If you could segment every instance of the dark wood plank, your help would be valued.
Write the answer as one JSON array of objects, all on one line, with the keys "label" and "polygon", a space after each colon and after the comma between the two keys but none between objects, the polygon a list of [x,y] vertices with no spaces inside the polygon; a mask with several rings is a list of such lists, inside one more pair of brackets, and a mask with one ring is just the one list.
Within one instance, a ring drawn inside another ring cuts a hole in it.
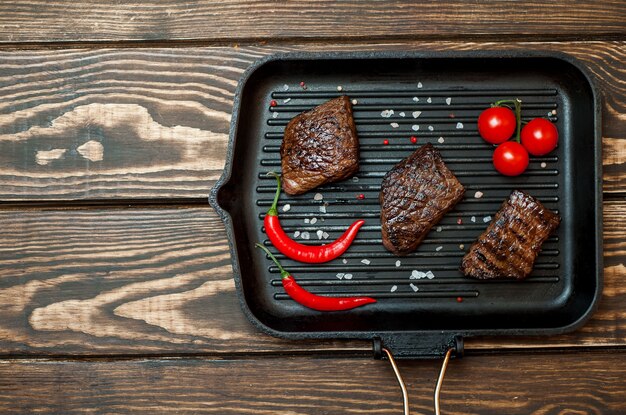
[{"label": "dark wood plank", "polygon": [[[4,414],[40,413],[45,414],[69,414],[90,412],[124,414],[165,413],[188,414],[354,414],[402,414],[400,390],[388,362],[368,359],[267,358],[259,360],[197,360],[45,361],[30,360],[3,361],[0,365],[0,411]],[[626,412],[626,362],[623,353],[609,352],[474,356],[451,361],[441,394],[441,409],[444,414],[591,414],[618,415]],[[400,361],[399,365],[410,394],[410,407],[413,414],[433,414],[433,390],[441,361]]]},{"label": "dark wood plank", "polygon": [[221,173],[224,163],[234,89],[243,70],[256,59],[277,51],[328,50],[494,50],[527,49],[563,52],[580,59],[592,72],[604,100],[603,115],[605,191],[613,193],[626,192],[626,121],[626,87],[623,82],[626,72],[623,62],[626,42],[505,43],[400,42],[363,45],[318,44],[235,48],[227,47],[176,49],[13,51],[0,53],[0,201],[56,200],[205,198],[211,186]]},{"label": "dark wood plank", "polygon": [[609,0],[600,2],[588,0],[573,3],[562,0],[547,2],[534,1],[512,2],[501,0],[474,2],[452,0],[436,2],[413,2],[402,0],[379,2],[344,1],[336,2],[326,0],[313,2],[299,1],[282,2],[229,0],[217,3],[209,0],[200,0],[192,2],[162,1],[129,1],[112,6],[94,0],[88,2],[29,0],[2,2],[0,8],[0,38],[5,42],[26,42],[178,40],[216,40],[223,41],[306,38],[339,39],[358,39],[387,38],[391,32],[398,37],[466,39],[470,37],[502,38],[507,36],[524,37],[542,36],[548,39],[617,36],[626,34],[626,7],[623,1]]},{"label": "dark wood plank", "polygon": [[[130,354],[199,353],[222,354],[322,351],[367,351],[371,346],[366,342],[289,342],[260,334],[246,319],[240,309],[234,286],[225,232],[217,215],[208,208],[171,209],[23,210],[0,210],[0,307],[0,354]],[[600,308],[588,324],[575,333],[556,337],[472,339],[467,342],[467,349],[534,348],[557,347],[626,346],[626,232],[626,202],[605,202],[605,286]]]}]

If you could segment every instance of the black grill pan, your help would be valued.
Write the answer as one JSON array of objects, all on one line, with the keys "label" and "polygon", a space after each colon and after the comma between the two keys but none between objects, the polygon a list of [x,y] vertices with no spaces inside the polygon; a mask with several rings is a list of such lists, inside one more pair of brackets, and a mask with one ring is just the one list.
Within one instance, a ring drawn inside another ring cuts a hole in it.
[{"label": "black grill pan", "polygon": [[[211,192],[210,202],[224,220],[229,238],[237,289],[245,315],[260,329],[272,335],[293,339],[314,338],[378,339],[398,357],[435,357],[443,355],[458,336],[559,334],[576,329],[591,315],[602,292],[601,186],[601,141],[598,97],[585,70],[571,58],[564,55],[531,53],[475,52],[470,53],[351,53],[279,54],[260,61],[245,72],[236,92],[225,173]],[[285,126],[292,117],[342,93],[355,100],[354,115],[360,141],[361,167],[355,178],[328,185],[296,197],[280,196],[279,215],[287,233],[309,232],[310,238],[299,242],[321,244],[316,231],[327,232],[329,241],[339,236],[356,218],[367,220],[353,245],[341,258],[321,265],[301,264],[276,254],[283,264],[307,290],[320,294],[345,295],[363,294],[377,297],[379,303],[344,312],[321,313],[307,309],[290,300],[282,290],[279,271],[254,244],[258,240],[275,252],[263,230],[263,217],[271,202],[276,182],[265,173],[280,170],[279,148]],[[378,196],[383,175],[396,163],[426,142],[432,142],[467,190],[464,200],[433,229],[420,247],[407,257],[397,258],[381,245]],[[526,190],[563,217],[559,230],[546,242],[530,277],[525,281],[478,281],[464,277],[458,270],[463,255],[513,189]],[[523,118],[548,117],[557,125],[561,137],[557,150],[544,157],[532,157],[528,171],[518,178],[507,178],[496,173],[491,164],[492,147],[477,135],[476,116],[493,101],[519,97],[523,102]],[[413,271],[432,271],[434,278],[410,279]],[[395,110],[390,118],[381,117],[382,110]],[[418,144],[411,143],[410,136],[418,137]],[[351,273],[351,279],[337,277]],[[316,192],[324,199],[314,200]]]}]

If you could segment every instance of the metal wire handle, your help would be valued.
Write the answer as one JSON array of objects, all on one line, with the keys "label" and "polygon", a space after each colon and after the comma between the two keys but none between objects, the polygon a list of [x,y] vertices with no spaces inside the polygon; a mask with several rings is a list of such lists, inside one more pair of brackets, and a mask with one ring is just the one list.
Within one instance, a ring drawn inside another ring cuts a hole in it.
[{"label": "metal wire handle", "polygon": [[[382,350],[386,355],[391,365],[398,382],[401,388],[403,400],[403,405],[404,415],[410,415],[408,394],[407,389],[394,358],[390,351],[383,347]],[[447,351],[445,355],[437,382],[434,394],[434,403],[435,415],[440,415],[440,395],[441,389],[447,368],[451,355],[454,349],[450,347]]]}]

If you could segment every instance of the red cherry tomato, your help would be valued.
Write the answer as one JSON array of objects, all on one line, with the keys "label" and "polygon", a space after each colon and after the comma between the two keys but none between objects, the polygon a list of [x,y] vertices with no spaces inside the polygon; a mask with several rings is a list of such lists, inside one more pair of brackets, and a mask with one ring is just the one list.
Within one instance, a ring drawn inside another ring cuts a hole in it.
[{"label": "red cherry tomato", "polygon": [[520,144],[514,141],[507,141],[496,148],[493,155],[493,164],[497,171],[506,176],[517,176],[524,172],[528,166],[529,162],[529,156],[527,150]]},{"label": "red cherry tomato", "polygon": [[499,144],[504,142],[512,136],[516,129],[516,118],[515,114],[511,109],[504,107],[492,107],[485,110],[479,115],[478,122],[478,130],[481,136],[486,141],[493,144]]},{"label": "red cherry tomato", "polygon": [[531,154],[535,156],[542,156],[554,150],[558,141],[558,132],[556,126],[548,120],[543,118],[535,118],[525,125],[521,131],[521,143],[527,150]]}]

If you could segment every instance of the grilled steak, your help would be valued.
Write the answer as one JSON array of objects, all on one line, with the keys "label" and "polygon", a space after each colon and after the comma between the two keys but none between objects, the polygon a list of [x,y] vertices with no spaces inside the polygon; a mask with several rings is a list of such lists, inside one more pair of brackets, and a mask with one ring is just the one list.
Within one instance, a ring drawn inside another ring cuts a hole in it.
[{"label": "grilled steak", "polygon": [[300,194],[326,183],[338,181],[345,179],[357,172],[359,168],[359,145],[352,113],[351,102],[347,96],[341,96],[325,103],[307,112],[300,114],[292,119],[286,127],[280,151],[282,168],[283,188],[286,193],[293,195]]},{"label": "grilled steak", "polygon": [[534,263],[543,243],[558,226],[561,219],[558,215],[544,207],[538,200],[523,192],[514,190],[508,199],[503,204],[488,227],[472,245],[462,261],[461,270],[466,276],[482,279],[524,279],[531,273]]},{"label": "grilled steak", "polygon": [[405,255],[416,249],[429,231],[438,221],[462,199],[465,189],[450,170],[445,165],[438,151],[429,143],[416,150],[413,154],[403,160],[389,171],[382,181],[380,197],[381,211],[382,236],[383,244],[386,248],[397,255]]}]

